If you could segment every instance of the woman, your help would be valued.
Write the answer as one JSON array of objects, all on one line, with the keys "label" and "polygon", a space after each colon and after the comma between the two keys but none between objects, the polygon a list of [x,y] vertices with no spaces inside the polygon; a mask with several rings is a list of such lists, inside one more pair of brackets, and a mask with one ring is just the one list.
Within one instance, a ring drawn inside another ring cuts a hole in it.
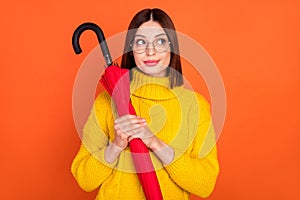
[{"label": "woman", "polygon": [[169,16],[163,11],[159,9],[145,9],[136,14],[129,25],[121,67],[130,69],[131,81],[130,87],[131,91],[131,101],[138,116],[131,115],[117,116],[110,97],[107,92],[100,93],[95,101],[92,111],[84,127],[81,147],[72,164],[72,173],[81,187],[88,192],[99,188],[97,199],[129,199],[145,199],[140,183],[134,170],[132,161],[128,147],[128,143],[134,138],[140,138],[151,151],[151,156],[156,172],[164,199],[189,199],[189,194],[192,193],[201,197],[206,197],[210,195],[214,188],[219,171],[215,141],[215,136],[211,121],[209,104],[201,95],[184,88],[182,74],[177,37],[173,23]]}]

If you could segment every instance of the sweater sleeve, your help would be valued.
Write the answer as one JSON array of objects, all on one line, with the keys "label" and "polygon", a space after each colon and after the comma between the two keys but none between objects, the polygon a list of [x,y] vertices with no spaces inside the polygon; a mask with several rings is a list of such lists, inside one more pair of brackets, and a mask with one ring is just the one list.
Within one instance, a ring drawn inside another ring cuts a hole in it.
[{"label": "sweater sleeve", "polygon": [[[208,197],[212,192],[214,188],[215,184],[219,171],[219,166],[217,156],[216,142],[215,135],[211,120],[210,113],[210,109],[209,105],[204,98],[198,96],[198,105],[195,105],[190,109],[189,118],[189,132],[195,131],[194,137],[192,143],[184,153],[182,154],[182,150],[178,149],[174,146],[175,153],[175,161],[169,165],[165,167],[165,168],[174,182],[182,188],[187,191],[203,198]],[[198,115],[200,110],[200,116]],[[178,154],[182,155],[176,156]]]},{"label": "sweater sleeve", "polygon": [[100,94],[95,101],[87,121],[85,125],[83,130],[82,141],[79,151],[74,159],[71,167],[71,171],[76,180],[81,188],[86,191],[91,191],[97,188],[111,175],[113,168],[116,164],[117,160],[112,163],[107,163],[104,158],[104,151],[108,144],[109,140],[109,129],[107,125],[106,120],[111,120],[107,117],[111,116],[108,112],[107,106],[110,106],[109,99],[108,95],[104,94]]}]

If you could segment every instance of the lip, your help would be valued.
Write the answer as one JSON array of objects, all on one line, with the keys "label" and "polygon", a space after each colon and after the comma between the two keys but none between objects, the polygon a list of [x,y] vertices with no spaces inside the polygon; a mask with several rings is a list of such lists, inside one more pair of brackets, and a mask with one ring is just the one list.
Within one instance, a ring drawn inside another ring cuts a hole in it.
[{"label": "lip", "polygon": [[148,66],[154,66],[158,64],[159,60],[148,60],[144,61],[144,65],[145,64]]}]

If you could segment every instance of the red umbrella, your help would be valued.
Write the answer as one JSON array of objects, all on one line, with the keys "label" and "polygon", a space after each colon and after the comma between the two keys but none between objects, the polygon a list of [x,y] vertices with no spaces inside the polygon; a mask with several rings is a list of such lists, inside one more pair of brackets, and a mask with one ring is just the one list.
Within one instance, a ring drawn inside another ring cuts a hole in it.
[{"label": "red umbrella", "polygon": [[[111,57],[105,40],[104,35],[100,27],[93,23],[83,23],[76,29],[73,35],[72,40],[73,47],[76,54],[82,53],[79,43],[79,38],[82,33],[86,30],[91,30],[95,32],[98,38],[100,45],[105,60],[108,67],[105,70],[105,72],[102,76],[100,81],[107,91],[112,97],[117,109],[119,116],[127,114],[137,115],[130,101],[130,81],[129,76],[128,69],[123,69],[117,66],[111,66],[113,65]],[[135,168],[137,172],[138,177],[143,188],[144,193],[147,200],[161,200],[163,199],[162,195],[156,174],[149,153],[149,151],[145,144],[139,139],[133,139],[129,144]]]}]

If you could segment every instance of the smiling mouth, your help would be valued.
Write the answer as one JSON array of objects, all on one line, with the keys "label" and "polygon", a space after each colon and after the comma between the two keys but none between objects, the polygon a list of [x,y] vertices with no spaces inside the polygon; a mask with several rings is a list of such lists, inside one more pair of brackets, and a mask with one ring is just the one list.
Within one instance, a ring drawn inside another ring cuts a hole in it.
[{"label": "smiling mouth", "polygon": [[143,62],[148,66],[154,66],[158,64],[159,60],[148,60]]}]

